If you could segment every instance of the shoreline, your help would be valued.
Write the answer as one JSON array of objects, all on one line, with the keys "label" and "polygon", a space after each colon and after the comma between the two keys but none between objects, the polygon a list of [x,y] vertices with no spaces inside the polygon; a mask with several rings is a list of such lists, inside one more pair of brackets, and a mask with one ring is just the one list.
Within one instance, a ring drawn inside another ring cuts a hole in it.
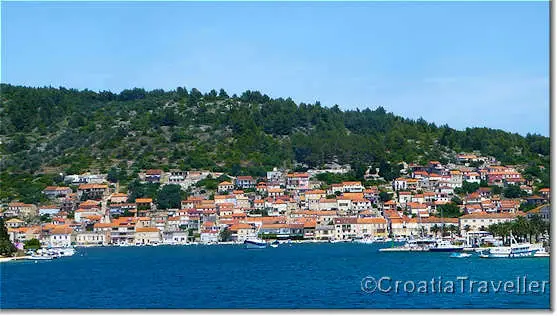
[{"label": "shoreline", "polygon": [[0,257],[0,263],[10,262],[11,261],[24,260],[28,260],[32,257],[28,256],[21,256],[19,257]]}]

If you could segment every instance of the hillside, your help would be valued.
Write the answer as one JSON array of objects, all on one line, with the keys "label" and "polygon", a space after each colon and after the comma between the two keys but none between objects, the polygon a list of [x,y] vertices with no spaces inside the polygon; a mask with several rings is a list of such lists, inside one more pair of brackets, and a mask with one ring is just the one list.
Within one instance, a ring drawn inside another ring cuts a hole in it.
[{"label": "hillside", "polygon": [[228,96],[224,90],[202,93],[196,89],[178,88],[172,91],[135,89],[125,90],[120,93],[84,91],[62,88],[32,88],[2,84],[0,109],[1,165],[3,181],[16,175],[23,177],[38,173],[77,173],[92,169],[105,171],[114,165],[130,172],[148,168],[208,169],[227,172],[233,175],[242,174],[263,175],[265,171],[273,167],[297,168],[301,166],[314,167],[333,161],[350,164],[355,171],[355,177],[360,178],[368,165],[381,166],[388,179],[399,162],[424,162],[432,159],[445,161],[452,158],[456,152],[477,150],[494,157],[506,164],[531,164],[538,171],[540,165],[545,166],[546,173],[537,175],[549,183],[549,138],[537,135],[523,136],[498,130],[479,128],[458,131],[447,126],[437,126],[424,120],[411,120],[386,112],[385,108],[343,111],[337,106],[325,107],[318,102],[314,104],[297,104],[289,98],[272,99],[258,92],[246,91],[240,96]]}]

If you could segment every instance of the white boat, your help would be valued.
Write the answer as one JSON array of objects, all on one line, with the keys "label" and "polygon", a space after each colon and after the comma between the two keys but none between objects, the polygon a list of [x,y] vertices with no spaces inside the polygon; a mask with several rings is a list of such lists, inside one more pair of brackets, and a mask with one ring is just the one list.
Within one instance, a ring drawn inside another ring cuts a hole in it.
[{"label": "white boat", "polygon": [[550,255],[543,246],[543,244],[535,244],[531,245],[531,250],[535,251],[534,256],[535,257],[550,257]]},{"label": "white boat", "polygon": [[33,260],[50,260],[55,259],[51,256],[47,255],[33,255],[28,259]]},{"label": "white boat", "polygon": [[472,256],[472,254],[466,253],[452,253],[450,257],[451,258],[467,258]]},{"label": "white boat", "polygon": [[262,249],[267,247],[267,243],[264,240],[256,238],[245,239],[244,244],[246,249]]},{"label": "white boat", "polygon": [[49,253],[60,256],[60,257],[73,256],[75,253],[75,249],[70,247],[66,247],[68,248],[52,248],[48,249],[48,253]]},{"label": "white boat", "polygon": [[517,243],[511,232],[510,236],[511,244],[510,246],[492,247],[480,253],[480,258],[517,258],[534,257],[536,250],[532,249],[532,245],[529,243]]},{"label": "white boat", "polygon": [[408,241],[402,246],[387,248],[378,249],[381,252],[402,252],[406,251],[411,252],[424,252],[429,251],[432,246],[437,242],[432,239],[414,239]]},{"label": "white boat", "polygon": [[279,242],[275,240],[275,241],[269,244],[270,247],[274,248],[278,248],[279,244]]},{"label": "white boat", "polygon": [[339,243],[346,242],[346,240],[342,240],[336,239],[334,240],[330,240],[330,243]]},{"label": "white boat", "polygon": [[454,252],[461,251],[465,248],[463,246],[459,246],[455,245],[449,240],[439,240],[433,246],[429,248],[429,251],[434,252]]},{"label": "white boat", "polygon": [[364,238],[362,239],[355,239],[354,241],[355,243],[366,244],[372,244],[374,243],[373,239],[369,238]]}]

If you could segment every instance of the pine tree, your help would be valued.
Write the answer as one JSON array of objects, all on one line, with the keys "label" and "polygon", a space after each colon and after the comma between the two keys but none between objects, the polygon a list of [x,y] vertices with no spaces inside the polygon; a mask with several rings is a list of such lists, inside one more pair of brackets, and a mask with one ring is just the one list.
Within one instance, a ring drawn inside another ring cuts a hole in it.
[{"label": "pine tree", "polygon": [[0,218],[0,255],[5,256],[10,256],[14,253],[15,253],[17,249],[9,239],[8,232],[4,222],[4,218]]}]

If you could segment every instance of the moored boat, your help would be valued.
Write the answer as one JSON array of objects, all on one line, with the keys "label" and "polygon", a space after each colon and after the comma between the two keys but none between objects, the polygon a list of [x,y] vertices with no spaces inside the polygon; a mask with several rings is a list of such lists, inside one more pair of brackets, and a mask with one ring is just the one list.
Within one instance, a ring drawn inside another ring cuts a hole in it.
[{"label": "moored boat", "polygon": [[550,255],[543,246],[542,244],[535,244],[531,245],[531,250],[535,251],[534,256],[535,257],[550,257]]},{"label": "moored boat", "polygon": [[463,246],[459,246],[452,244],[452,242],[448,240],[438,240],[433,246],[429,248],[429,251],[434,252],[458,252],[463,250],[464,248]]},{"label": "moored boat", "polygon": [[43,254],[45,255],[33,255],[28,258],[31,260],[50,260],[54,259],[54,257],[47,255]]},{"label": "moored boat", "polygon": [[267,243],[264,241],[260,239],[256,238],[252,238],[250,239],[246,239],[244,242],[245,248],[248,249],[262,249],[267,247]]},{"label": "moored boat", "polygon": [[480,253],[480,258],[522,258],[533,257],[537,251],[533,249],[531,243],[517,243],[511,232],[510,237],[510,246],[492,247]]},{"label": "moored boat", "polygon": [[369,238],[363,238],[361,239],[355,239],[354,241],[355,243],[366,244],[372,244],[374,243],[373,239]]}]

